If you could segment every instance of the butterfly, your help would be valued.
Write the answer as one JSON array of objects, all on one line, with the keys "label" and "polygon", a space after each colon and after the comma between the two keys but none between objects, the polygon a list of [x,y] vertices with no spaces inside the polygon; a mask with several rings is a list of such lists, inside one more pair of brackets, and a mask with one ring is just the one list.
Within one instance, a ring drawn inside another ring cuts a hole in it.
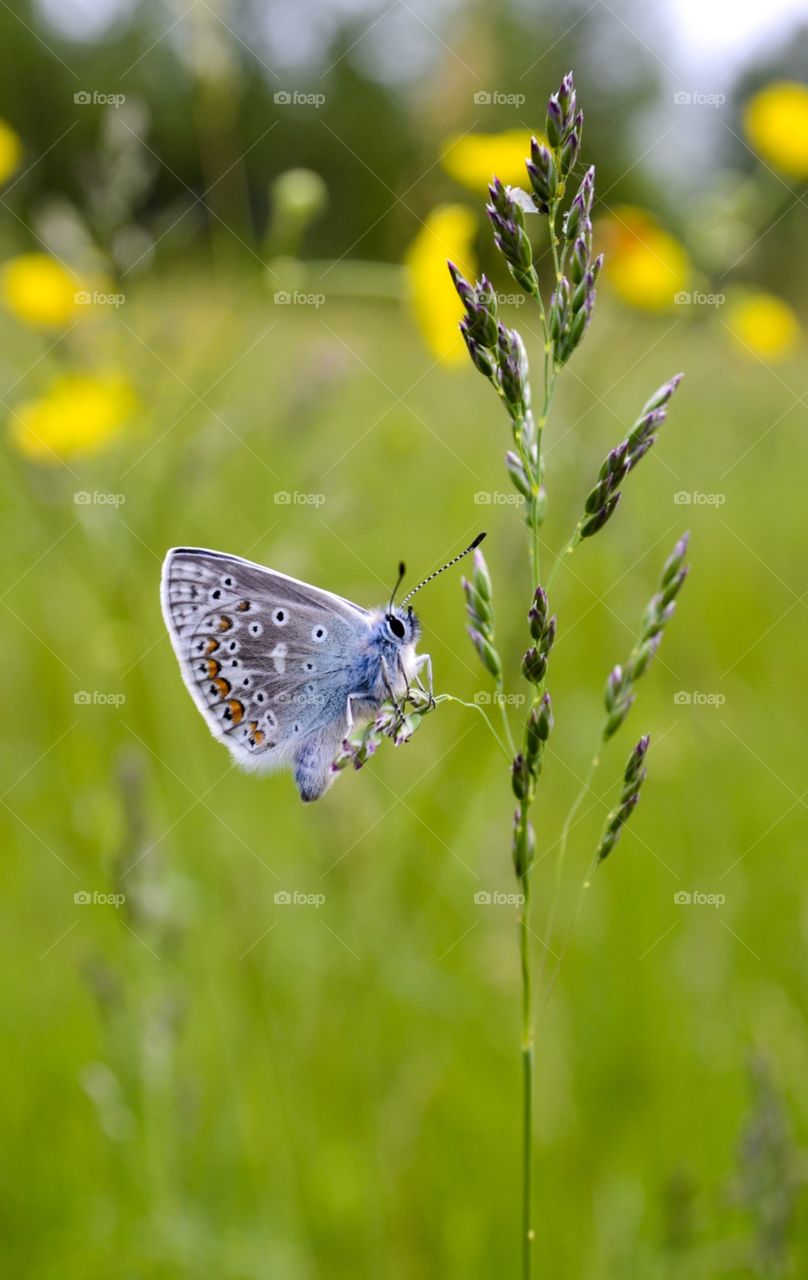
[{"label": "butterfly", "polygon": [[162,569],[161,598],[163,615],[185,684],[213,735],[225,743],[238,765],[259,773],[290,766],[302,801],[320,799],[335,777],[330,766],[350,729],[374,718],[385,701],[402,699],[414,682],[422,689],[421,672],[426,672],[431,693],[431,661],[429,655],[415,653],[422,626],[408,601],[424,585],[480,544],[482,533],[470,547],[419,583],[398,606],[393,601],[404,574],[403,563],[388,607],[368,610],[340,596],[237,556],[199,548],[174,548],[167,553]]}]

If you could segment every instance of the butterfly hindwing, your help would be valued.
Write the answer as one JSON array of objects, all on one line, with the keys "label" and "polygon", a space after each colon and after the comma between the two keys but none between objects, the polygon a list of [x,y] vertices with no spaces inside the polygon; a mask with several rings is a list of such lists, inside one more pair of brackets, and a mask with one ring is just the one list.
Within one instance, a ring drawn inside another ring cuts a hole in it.
[{"label": "butterfly hindwing", "polygon": [[169,551],[163,570],[162,591],[163,612],[186,684],[214,736],[223,740],[239,763],[249,768],[268,769],[292,762],[303,798],[316,798],[329,783],[328,767],[347,728],[347,704],[351,686],[352,659],[368,636],[370,614],[347,600],[245,560],[215,552],[186,548]]}]

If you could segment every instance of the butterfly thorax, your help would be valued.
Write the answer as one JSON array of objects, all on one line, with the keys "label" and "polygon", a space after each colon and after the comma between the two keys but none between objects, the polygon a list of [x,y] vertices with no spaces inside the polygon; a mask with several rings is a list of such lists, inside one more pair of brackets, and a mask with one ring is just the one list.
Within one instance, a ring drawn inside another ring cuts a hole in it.
[{"label": "butterfly thorax", "polygon": [[356,659],[355,680],[356,694],[377,708],[390,696],[391,690],[396,695],[401,695],[415,679],[416,665],[415,646],[421,632],[420,622],[414,611],[395,608],[375,610],[371,615],[368,637]]}]

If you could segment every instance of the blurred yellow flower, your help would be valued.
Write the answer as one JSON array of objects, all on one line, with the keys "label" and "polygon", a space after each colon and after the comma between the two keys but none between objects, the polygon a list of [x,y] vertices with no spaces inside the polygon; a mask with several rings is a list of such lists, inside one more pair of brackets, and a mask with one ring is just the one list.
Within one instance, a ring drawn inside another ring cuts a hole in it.
[{"label": "blurred yellow flower", "polygon": [[18,168],[22,155],[22,146],[19,136],[5,120],[0,119],[0,183],[4,183]]},{"label": "blurred yellow flower", "polygon": [[10,418],[9,427],[13,443],[26,457],[41,463],[53,463],[77,455],[95,453],[107,447],[121,432],[136,406],[134,391],[122,375],[112,372],[102,374],[68,373],[57,376],[43,395],[20,404]]},{"label": "blurred yellow flower", "polygon": [[411,302],[421,331],[431,351],[441,360],[450,364],[459,364],[465,360],[465,347],[457,327],[464,310],[447,269],[447,259],[451,259],[469,279],[477,273],[472,244],[477,222],[473,214],[467,207],[455,204],[439,205],[430,212],[405,257]]},{"label": "blurred yellow flower", "polygon": [[728,316],[728,326],[735,339],[747,352],[751,352],[765,360],[774,361],[784,360],[794,351],[800,336],[800,326],[795,312],[784,300],[762,291],[747,294],[730,304]]},{"label": "blurred yellow flower", "polygon": [[10,259],[0,269],[0,295],[6,308],[20,320],[30,325],[41,327],[62,327],[72,318],[76,309],[79,283],[69,270],[55,259],[44,253],[29,253]]},{"label": "blurred yellow flower", "polygon": [[609,217],[599,220],[597,235],[606,256],[605,270],[602,278],[615,293],[630,305],[643,309],[660,311],[673,307],[676,295],[686,288],[691,274],[691,264],[684,246],[647,211],[634,206],[617,206]]},{"label": "blurred yellow flower", "polygon": [[751,145],[763,159],[782,172],[798,178],[808,177],[808,86],[799,82],[782,81],[771,84],[753,96],[745,106],[743,118],[745,133]]},{"label": "blurred yellow flower", "polygon": [[485,133],[471,133],[460,136],[450,141],[444,150],[441,161],[447,173],[465,186],[477,192],[486,186],[495,175],[506,185],[529,186],[524,162],[530,157],[531,133],[520,129],[491,134]]}]

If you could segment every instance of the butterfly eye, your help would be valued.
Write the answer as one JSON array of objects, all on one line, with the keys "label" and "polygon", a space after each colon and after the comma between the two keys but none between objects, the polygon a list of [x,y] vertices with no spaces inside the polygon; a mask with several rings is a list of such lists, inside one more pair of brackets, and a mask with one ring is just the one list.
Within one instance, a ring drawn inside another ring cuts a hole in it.
[{"label": "butterfly eye", "polygon": [[397,639],[403,639],[406,634],[406,630],[402,621],[393,614],[387,616],[387,624],[389,632]]}]

